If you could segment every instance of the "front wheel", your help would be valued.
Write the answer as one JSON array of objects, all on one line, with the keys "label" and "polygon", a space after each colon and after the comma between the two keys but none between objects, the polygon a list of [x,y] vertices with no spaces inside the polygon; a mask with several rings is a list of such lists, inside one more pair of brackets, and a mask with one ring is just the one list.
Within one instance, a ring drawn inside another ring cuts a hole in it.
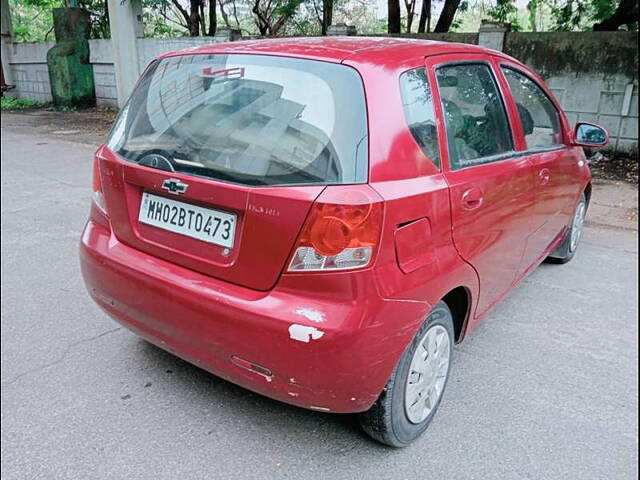
[{"label": "front wheel", "polygon": [[414,339],[401,358],[385,388],[371,409],[360,415],[360,422],[363,428],[371,437],[384,444],[395,447],[406,447],[424,433],[436,413],[449,377],[454,339],[453,318],[448,306],[443,302],[439,302],[433,309],[418,331]]},{"label": "front wheel", "polygon": [[577,206],[571,224],[563,241],[557,249],[548,256],[547,260],[553,263],[559,263],[563,264],[569,262],[574,256],[581,238],[583,229],[587,206],[586,195],[583,193]]}]

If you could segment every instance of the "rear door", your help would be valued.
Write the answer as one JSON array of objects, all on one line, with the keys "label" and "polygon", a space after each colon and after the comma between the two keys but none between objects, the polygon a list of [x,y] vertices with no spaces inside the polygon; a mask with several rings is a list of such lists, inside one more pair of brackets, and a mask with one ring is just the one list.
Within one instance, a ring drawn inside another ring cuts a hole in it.
[{"label": "rear door", "polygon": [[367,121],[362,80],[353,68],[334,63],[261,55],[222,55],[197,54],[169,57],[156,62],[146,71],[116,123],[107,145],[100,152],[104,195],[114,234],[124,243],[175,264],[254,289],[267,290],[275,284],[284,267],[311,206],[326,185],[355,184],[367,181]]},{"label": "rear door", "polygon": [[510,125],[515,114],[506,108],[491,56],[486,55],[459,54],[433,57],[426,59],[433,84],[437,86],[436,107],[445,120],[447,141],[444,159],[445,177],[449,185],[452,217],[452,233],[454,242],[461,256],[475,268],[480,278],[480,293],[476,315],[480,315],[495,303],[514,283],[524,253],[526,240],[531,230],[531,215],[535,192],[530,161],[517,154]]},{"label": "rear door", "polygon": [[522,154],[531,161],[533,178],[536,188],[536,200],[532,215],[532,231],[528,241],[521,268],[523,271],[540,259],[550,245],[561,233],[570,220],[579,186],[575,180],[579,175],[577,160],[566,146],[560,113],[549,93],[528,73],[521,67],[511,62],[500,60],[500,67],[510,91],[513,102],[518,112],[519,129],[523,139]]}]

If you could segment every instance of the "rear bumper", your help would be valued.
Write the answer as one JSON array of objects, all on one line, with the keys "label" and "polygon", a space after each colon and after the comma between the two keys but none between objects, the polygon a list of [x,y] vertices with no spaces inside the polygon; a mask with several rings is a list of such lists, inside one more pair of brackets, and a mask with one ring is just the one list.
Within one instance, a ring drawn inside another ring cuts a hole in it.
[{"label": "rear bumper", "polygon": [[[151,256],[120,243],[105,226],[90,220],[83,234],[80,247],[81,267],[86,286],[93,299],[116,320],[152,343],[220,377],[263,395],[305,408],[344,413],[364,411],[371,406],[386,383],[401,354],[430,309],[426,302],[383,299],[378,293],[373,271],[362,272],[349,278],[354,295],[348,300],[307,288],[302,294],[294,288],[300,277],[284,279],[270,292],[259,292],[220,281]],[[231,359],[235,356],[269,369],[272,375],[257,373],[242,367]]]}]

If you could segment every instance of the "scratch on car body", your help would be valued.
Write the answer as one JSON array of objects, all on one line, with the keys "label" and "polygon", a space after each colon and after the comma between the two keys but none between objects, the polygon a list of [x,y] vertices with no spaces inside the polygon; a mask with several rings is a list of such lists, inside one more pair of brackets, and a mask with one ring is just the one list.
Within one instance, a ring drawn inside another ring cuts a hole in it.
[{"label": "scratch on car body", "polygon": [[316,340],[321,338],[324,334],[324,332],[314,327],[296,324],[292,324],[289,328],[289,334],[291,339],[307,343],[311,340]]},{"label": "scratch on car body", "polygon": [[323,312],[310,308],[297,308],[296,313],[303,316],[309,320],[316,323],[322,323],[325,318]]}]

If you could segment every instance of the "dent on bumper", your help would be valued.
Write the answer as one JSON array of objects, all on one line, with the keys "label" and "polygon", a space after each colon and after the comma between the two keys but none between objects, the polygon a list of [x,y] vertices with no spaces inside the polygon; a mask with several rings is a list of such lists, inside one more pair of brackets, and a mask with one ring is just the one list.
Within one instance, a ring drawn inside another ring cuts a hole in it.
[{"label": "dent on bumper", "polygon": [[[249,389],[278,400],[306,408],[343,413],[363,411],[371,406],[384,386],[399,357],[430,308],[426,302],[390,300],[368,293],[367,297],[349,302],[331,300],[325,295],[300,295],[278,287],[268,292],[261,292],[226,283],[153,257],[122,244],[102,225],[89,221],[83,234],[80,247],[81,268],[87,289],[94,300],[116,320],[152,343],[218,376]],[[258,372],[244,368],[234,358],[244,359],[269,370]]]}]

